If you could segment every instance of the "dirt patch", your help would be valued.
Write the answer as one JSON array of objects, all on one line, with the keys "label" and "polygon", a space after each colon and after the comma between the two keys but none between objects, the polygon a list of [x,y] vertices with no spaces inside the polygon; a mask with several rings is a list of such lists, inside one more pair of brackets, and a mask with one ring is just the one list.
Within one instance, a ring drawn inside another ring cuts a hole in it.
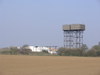
[{"label": "dirt patch", "polygon": [[68,57],[52,56],[19,56],[15,55],[17,56],[11,55],[0,55],[0,75],[100,75],[100,59],[99,57],[95,58],[97,57]]}]

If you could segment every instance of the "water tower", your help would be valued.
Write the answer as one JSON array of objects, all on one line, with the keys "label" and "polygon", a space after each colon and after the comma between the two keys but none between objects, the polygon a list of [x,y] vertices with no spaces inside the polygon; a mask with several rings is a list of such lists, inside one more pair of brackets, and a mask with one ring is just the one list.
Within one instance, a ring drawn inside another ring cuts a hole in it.
[{"label": "water tower", "polygon": [[67,25],[63,25],[64,37],[64,47],[67,48],[81,48],[83,44],[83,33],[85,29],[85,25],[83,24],[65,24]]}]

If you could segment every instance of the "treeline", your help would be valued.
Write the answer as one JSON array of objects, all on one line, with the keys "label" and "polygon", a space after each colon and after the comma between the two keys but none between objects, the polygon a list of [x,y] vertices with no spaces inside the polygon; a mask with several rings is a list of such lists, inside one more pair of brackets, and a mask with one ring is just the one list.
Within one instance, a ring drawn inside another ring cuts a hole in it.
[{"label": "treeline", "polygon": [[[85,45],[84,45],[80,48],[72,48],[74,49],[68,48],[59,48],[57,52],[56,56],[84,56],[89,57],[90,56],[95,57],[100,56],[100,45],[96,45],[94,46],[90,49],[87,49],[89,48]],[[23,47],[19,49],[16,47],[12,47],[0,50],[0,54],[4,54],[13,55],[29,55],[42,56],[50,56],[52,55],[47,52],[48,51],[37,52],[33,52],[29,49],[26,48],[26,46],[23,46]]]},{"label": "treeline", "polygon": [[94,57],[99,56],[100,56],[100,45],[96,45],[94,46],[90,49],[87,49],[89,48],[85,45],[83,46],[81,47],[83,48],[72,48],[74,49],[66,48],[59,48],[58,53],[58,55],[63,56],[94,56],[92,57],[96,56]]},{"label": "treeline", "polygon": [[41,56],[49,56],[50,55],[47,51],[37,52],[33,52],[29,49],[27,49],[24,45],[22,48],[18,49],[17,47],[13,47],[2,49],[0,50],[0,54],[11,55],[28,55]]}]

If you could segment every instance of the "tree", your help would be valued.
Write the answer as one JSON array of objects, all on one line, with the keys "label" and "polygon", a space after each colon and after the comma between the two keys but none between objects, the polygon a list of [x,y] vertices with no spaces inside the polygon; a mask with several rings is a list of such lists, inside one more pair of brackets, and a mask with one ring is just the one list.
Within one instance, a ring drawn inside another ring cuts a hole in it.
[{"label": "tree", "polygon": [[31,54],[32,51],[29,49],[24,49],[22,48],[20,52],[22,54],[27,55]]},{"label": "tree", "polygon": [[62,56],[64,53],[66,49],[62,47],[63,48],[59,48],[57,52],[58,55]]},{"label": "tree", "polygon": [[24,48],[30,46],[26,44],[22,46]]},{"label": "tree", "polygon": [[86,56],[97,56],[96,51],[93,49],[89,50],[86,54]]},{"label": "tree", "polygon": [[74,49],[66,48],[60,48],[57,53],[59,54],[57,55],[64,56],[82,56],[82,50],[78,48],[72,48]]},{"label": "tree", "polygon": [[23,45],[20,50],[20,53],[26,55],[28,55],[33,52],[27,47],[30,45]]},{"label": "tree", "polygon": [[83,44],[81,48],[82,52],[82,56],[85,56],[88,50],[88,46],[85,44]]},{"label": "tree", "polygon": [[83,44],[81,48],[81,49],[85,51],[86,50],[88,50],[88,46],[85,44]]},{"label": "tree", "polygon": [[97,50],[95,51],[100,51],[100,45],[96,45],[91,48]]},{"label": "tree", "polygon": [[20,51],[17,47],[10,47],[10,52],[9,50],[10,54],[15,55],[15,54],[19,54],[19,50]]}]

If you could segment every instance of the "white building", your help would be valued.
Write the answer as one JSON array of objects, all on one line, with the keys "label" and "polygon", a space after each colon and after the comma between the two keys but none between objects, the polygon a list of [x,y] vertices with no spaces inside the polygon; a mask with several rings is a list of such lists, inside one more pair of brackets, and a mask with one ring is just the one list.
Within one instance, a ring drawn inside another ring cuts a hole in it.
[{"label": "white building", "polygon": [[49,51],[49,48],[45,47],[32,46],[28,46],[28,49],[31,49],[33,53],[34,52],[42,52],[43,50],[48,51]]},{"label": "white building", "polygon": [[32,52],[39,52],[46,51],[51,54],[56,54],[56,51],[52,51],[51,49],[47,47],[43,47],[33,46],[29,46],[26,48],[32,50]]}]

